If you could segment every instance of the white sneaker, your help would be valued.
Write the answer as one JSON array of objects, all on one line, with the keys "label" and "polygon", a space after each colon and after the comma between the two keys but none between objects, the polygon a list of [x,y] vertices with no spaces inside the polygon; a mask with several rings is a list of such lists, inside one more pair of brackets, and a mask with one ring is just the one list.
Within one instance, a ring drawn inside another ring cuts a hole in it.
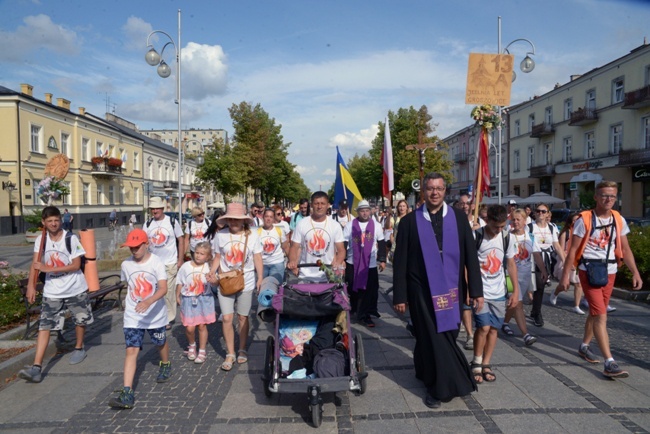
[{"label": "white sneaker", "polygon": [[554,306],[556,306],[558,297],[553,291],[550,295],[550,304]]},{"label": "white sneaker", "polygon": [[613,312],[617,310],[617,308],[610,305],[607,306],[607,311],[608,313]]},{"label": "white sneaker", "polygon": [[572,312],[573,312],[580,315],[585,315],[585,313],[579,306],[575,306],[572,310]]}]

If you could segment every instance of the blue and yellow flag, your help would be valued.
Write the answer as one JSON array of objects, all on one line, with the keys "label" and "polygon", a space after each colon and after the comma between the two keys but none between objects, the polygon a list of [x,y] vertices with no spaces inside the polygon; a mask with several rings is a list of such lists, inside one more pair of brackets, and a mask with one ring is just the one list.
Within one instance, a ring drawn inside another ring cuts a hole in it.
[{"label": "blue and yellow flag", "polygon": [[334,202],[333,207],[338,209],[339,203],[343,200],[347,200],[349,212],[356,216],[356,210],[358,202],[362,199],[361,193],[359,191],[337,147],[337,152],[336,175],[334,194]]}]

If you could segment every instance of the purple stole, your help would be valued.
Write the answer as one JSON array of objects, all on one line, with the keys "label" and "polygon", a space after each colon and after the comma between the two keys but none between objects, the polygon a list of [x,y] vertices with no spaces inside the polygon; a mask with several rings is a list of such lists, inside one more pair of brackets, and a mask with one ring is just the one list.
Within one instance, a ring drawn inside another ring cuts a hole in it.
[{"label": "purple stole", "polygon": [[[371,216],[368,221],[365,231],[362,233],[358,219],[355,218],[352,222],[351,239],[353,258],[354,273],[352,290],[356,292],[360,289],[365,290],[367,285],[369,270],[369,265],[372,249],[375,241],[374,236],[374,223]],[[364,241],[362,244],[362,236]]]},{"label": "purple stole", "polygon": [[[458,329],[460,318],[459,298],[458,287],[460,263],[460,253],[458,228],[454,211],[449,209],[443,219],[443,243],[442,253],[438,249],[437,240],[430,221],[425,218],[424,213],[429,212],[423,204],[416,212],[416,224],[427,276],[429,289],[432,299],[438,333]],[[439,212],[443,212],[442,208]]]}]

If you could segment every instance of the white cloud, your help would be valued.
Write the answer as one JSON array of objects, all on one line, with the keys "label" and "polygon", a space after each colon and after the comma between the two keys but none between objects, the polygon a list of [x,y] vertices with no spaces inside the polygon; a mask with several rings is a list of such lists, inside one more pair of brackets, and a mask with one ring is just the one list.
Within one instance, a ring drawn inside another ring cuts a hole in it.
[{"label": "white cloud", "polygon": [[76,32],[54,23],[49,16],[42,14],[34,16],[26,16],[23,21],[25,25],[19,26],[15,32],[8,32],[0,31],[0,38],[3,42],[3,48],[0,52],[0,60],[16,62],[22,61],[27,53],[37,50],[47,50],[66,55],[75,55],[79,53],[80,49],[81,41]]},{"label": "white cloud", "polygon": [[348,148],[346,149],[357,150],[363,153],[371,149],[372,141],[376,136],[378,132],[378,125],[374,124],[369,128],[360,130],[360,132],[346,132],[337,134],[331,138],[330,138],[328,146],[333,147]]},{"label": "white cloud", "polygon": [[317,167],[315,166],[310,166],[296,165],[295,167],[295,171],[302,176],[303,175],[311,174],[317,171]]},{"label": "white cloud", "polygon": [[228,68],[226,63],[227,58],[221,46],[215,45],[214,46],[190,42],[182,51],[182,62],[183,96],[197,100],[201,100],[209,96],[225,94],[227,85],[227,78]]},{"label": "white cloud", "polygon": [[327,169],[321,173],[323,174],[321,175],[330,176],[336,176],[336,171],[332,169]]},{"label": "white cloud", "polygon": [[[140,18],[134,16],[130,16],[122,27],[122,30],[125,35],[124,46],[128,49],[142,51],[144,56],[146,38],[153,30],[152,25]],[[153,34],[151,42],[155,42],[159,39]]]}]

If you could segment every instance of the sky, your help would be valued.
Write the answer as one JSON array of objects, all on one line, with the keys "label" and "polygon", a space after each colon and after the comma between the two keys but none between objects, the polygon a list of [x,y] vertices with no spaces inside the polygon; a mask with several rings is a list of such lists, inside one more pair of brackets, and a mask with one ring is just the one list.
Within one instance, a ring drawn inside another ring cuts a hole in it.
[{"label": "sky", "polygon": [[[234,134],[228,108],[243,101],[258,104],[280,125],[285,143],[290,143],[289,158],[312,191],[329,189],[335,178],[336,145],[345,160],[366,152],[389,110],[426,105],[436,124],[435,134],[442,139],[471,124],[471,106],[464,104],[469,52],[497,53],[499,15],[502,19],[502,45],[523,37],[534,43],[536,68],[529,74],[519,72],[512,88],[511,104],[525,101],[569,81],[570,75],[581,74],[623,56],[650,39],[650,0],[497,0],[487,1],[409,0],[227,0],[220,1],[136,0],[73,1],[69,0],[0,0],[0,85],[19,91],[21,82],[34,85],[34,96],[42,100],[47,92],[71,101],[74,113],[80,106],[101,117],[107,110],[138,125],[139,129],[177,129],[174,76],[163,80],[144,60],[147,36],[154,30],[166,31],[181,49],[182,128],[222,128]],[[517,65],[531,48],[527,42],[515,42],[509,49]],[[169,38],[158,33],[151,38],[158,53]],[[164,58],[175,69],[174,48],[166,48]],[[182,10],[180,45],[178,41],[178,9]]]}]

